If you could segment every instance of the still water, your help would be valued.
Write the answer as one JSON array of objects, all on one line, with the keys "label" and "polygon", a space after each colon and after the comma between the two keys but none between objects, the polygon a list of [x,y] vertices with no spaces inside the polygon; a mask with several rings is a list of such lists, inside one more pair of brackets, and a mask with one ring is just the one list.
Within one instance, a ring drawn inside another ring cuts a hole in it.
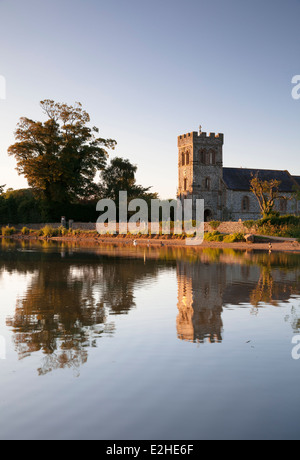
[{"label": "still water", "polygon": [[300,254],[206,250],[115,246],[80,247],[73,244],[35,243],[16,243],[2,239],[0,249],[0,439],[198,440],[203,439],[299,439],[300,385],[300,351],[297,347],[297,335],[300,340]]}]

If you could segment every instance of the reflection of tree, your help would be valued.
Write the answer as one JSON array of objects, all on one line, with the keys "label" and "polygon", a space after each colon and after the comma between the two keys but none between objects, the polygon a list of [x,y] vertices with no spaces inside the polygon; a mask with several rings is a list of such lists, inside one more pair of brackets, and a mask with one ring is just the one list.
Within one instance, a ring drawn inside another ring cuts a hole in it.
[{"label": "reflection of tree", "polygon": [[[21,359],[33,352],[41,350],[47,355],[51,355],[51,368],[55,367],[53,359],[56,355],[57,367],[64,367],[73,363],[76,368],[78,363],[84,363],[87,358],[86,348],[88,344],[90,329],[103,327],[106,317],[102,302],[96,300],[93,290],[93,284],[97,274],[97,267],[92,267],[82,272],[80,278],[73,277],[71,265],[58,260],[54,263],[41,262],[38,273],[34,278],[24,297],[18,300],[14,317],[6,322],[12,327],[15,334],[15,344]],[[40,372],[46,372],[47,365]]]},{"label": "reflection of tree", "polygon": [[38,370],[39,375],[44,375],[47,373],[57,369],[69,368],[73,368],[76,374],[79,375],[79,370],[80,366],[84,364],[87,360],[88,354],[86,349],[75,350],[74,348],[69,350],[63,350],[58,354],[54,353],[45,355],[42,361],[42,366]]},{"label": "reflection of tree", "polygon": [[[31,266],[33,276],[32,280],[24,296],[18,299],[14,316],[7,320],[7,325],[11,327],[14,333],[14,340],[20,359],[24,358],[35,352],[42,352],[44,356],[39,373],[44,374],[54,369],[71,367],[76,370],[87,361],[88,356],[87,349],[96,345],[96,340],[104,333],[112,334],[115,326],[108,319],[109,314],[121,314],[126,313],[135,306],[134,299],[134,291],[136,284],[144,278],[146,274],[155,276],[159,267],[153,262],[147,265],[141,260],[134,260],[102,258],[92,253],[87,255],[78,253],[74,256],[70,256],[66,251],[61,257],[57,252],[43,253],[36,253],[20,253],[19,256],[24,264],[24,270]],[[16,266],[22,271],[23,266],[7,254],[5,260],[0,260],[0,269],[3,262],[12,272]]]},{"label": "reflection of tree", "polygon": [[109,307],[111,314],[122,314],[127,313],[131,308],[135,307],[134,294],[134,287],[138,277],[134,267],[135,267],[134,261],[130,261],[125,270],[124,263],[121,259],[115,259],[114,264],[110,263],[105,265],[105,282],[103,285],[101,298],[103,303]]},{"label": "reflection of tree", "polygon": [[[298,282],[295,269],[289,266],[289,259],[284,255],[277,255],[272,259],[271,257],[267,258],[265,256],[257,261],[258,265],[260,268],[260,275],[257,284],[250,294],[250,303],[256,308],[262,303],[277,306],[279,305],[280,301],[288,300],[292,294],[296,294],[299,292],[298,287]],[[288,277],[289,272],[292,276]],[[278,266],[279,261],[281,265]],[[286,275],[286,280],[284,276],[284,275]]]},{"label": "reflection of tree", "polygon": [[253,290],[250,296],[250,303],[256,308],[261,302],[270,304],[276,306],[279,302],[273,299],[274,293],[275,284],[269,267],[263,266],[261,269],[260,277],[258,281],[257,285]]},{"label": "reflection of tree", "polygon": [[[6,321],[14,333],[14,340],[19,357],[23,358],[33,353],[43,354],[39,373],[44,374],[54,369],[71,367],[76,371],[88,360],[88,348],[97,346],[103,334],[114,334],[114,325],[111,321],[114,315],[127,314],[135,305],[135,289],[139,284],[152,279],[160,270],[177,267],[178,295],[177,335],[179,339],[195,342],[219,342],[223,340],[222,312],[227,305],[251,304],[258,308],[260,303],[275,305],[287,300],[293,295],[299,295],[299,255],[295,254],[230,251],[203,250],[187,248],[137,248],[127,245],[121,248],[116,245],[104,246],[85,252],[71,245],[61,245],[61,254],[56,243],[38,242],[31,246],[25,245],[2,247],[0,254],[0,272],[21,273],[32,278],[24,297],[18,299],[14,316]],[[299,321],[295,313],[292,321],[296,328]]]},{"label": "reflection of tree", "polygon": [[[239,253],[223,253],[216,262],[215,253],[211,262],[210,254],[202,252],[202,261],[195,261],[191,263],[183,261],[177,261],[178,298],[177,335],[182,340],[197,342],[217,342],[222,341],[223,324],[221,315],[225,306],[230,305],[244,305],[249,303],[255,307],[256,311],[261,303],[277,306],[281,303],[290,299],[291,295],[299,295],[299,255],[258,253],[246,257]],[[300,325],[300,320],[294,317],[292,322],[295,330]]]}]

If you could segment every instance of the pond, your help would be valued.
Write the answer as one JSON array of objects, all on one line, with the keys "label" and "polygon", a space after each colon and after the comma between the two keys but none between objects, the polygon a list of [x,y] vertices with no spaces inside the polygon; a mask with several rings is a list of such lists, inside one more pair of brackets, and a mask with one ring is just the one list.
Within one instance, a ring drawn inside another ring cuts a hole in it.
[{"label": "pond", "polygon": [[174,440],[231,439],[299,439],[298,415],[300,410],[300,254],[187,248],[132,247],[128,245],[109,245],[79,246],[74,243],[18,242],[2,239],[0,243],[0,436],[2,440],[26,439]]}]

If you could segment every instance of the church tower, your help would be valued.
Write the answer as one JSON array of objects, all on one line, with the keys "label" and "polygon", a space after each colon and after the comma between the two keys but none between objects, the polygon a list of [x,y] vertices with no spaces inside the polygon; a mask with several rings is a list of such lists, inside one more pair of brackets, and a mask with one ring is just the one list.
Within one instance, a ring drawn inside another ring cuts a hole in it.
[{"label": "church tower", "polygon": [[201,132],[201,128],[199,132],[193,132],[182,135],[178,137],[178,173],[179,179],[177,197],[182,200],[185,199],[193,199],[194,204],[197,199],[204,199],[205,220],[222,220],[222,211],[224,206],[223,181],[223,151],[224,135],[220,134]]}]

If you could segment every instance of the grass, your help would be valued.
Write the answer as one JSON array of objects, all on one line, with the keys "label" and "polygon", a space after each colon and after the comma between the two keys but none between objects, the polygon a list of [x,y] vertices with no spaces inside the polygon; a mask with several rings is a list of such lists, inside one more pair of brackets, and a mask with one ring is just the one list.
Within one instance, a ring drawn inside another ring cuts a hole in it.
[{"label": "grass", "polygon": [[[263,237],[271,236],[278,237],[292,238],[300,242],[300,216],[287,215],[283,216],[273,215],[256,221],[250,220],[244,222],[244,226],[248,229]],[[31,230],[27,227],[23,227],[20,233],[24,235],[34,234],[46,238],[72,236],[98,235],[98,231],[78,230],[69,230],[62,226],[55,228],[51,225],[47,225],[39,230]],[[220,226],[220,221],[214,221],[209,223],[214,231],[205,233],[204,240],[208,242],[212,241],[228,243],[241,242],[245,241],[243,233],[235,233],[228,235],[222,234],[216,230]],[[191,226],[190,231],[186,230],[182,235],[173,234],[174,222],[170,222],[171,232],[169,238],[178,239],[184,239],[188,236],[193,236],[196,222],[190,221]],[[162,228],[160,228],[159,235],[152,235],[150,230],[146,236],[139,232],[134,236],[137,238],[166,238],[167,236],[163,235]],[[14,227],[6,226],[1,229],[2,235],[6,237],[11,236],[18,232]],[[126,234],[121,236],[126,239]],[[187,225],[186,229],[190,229]]]}]

